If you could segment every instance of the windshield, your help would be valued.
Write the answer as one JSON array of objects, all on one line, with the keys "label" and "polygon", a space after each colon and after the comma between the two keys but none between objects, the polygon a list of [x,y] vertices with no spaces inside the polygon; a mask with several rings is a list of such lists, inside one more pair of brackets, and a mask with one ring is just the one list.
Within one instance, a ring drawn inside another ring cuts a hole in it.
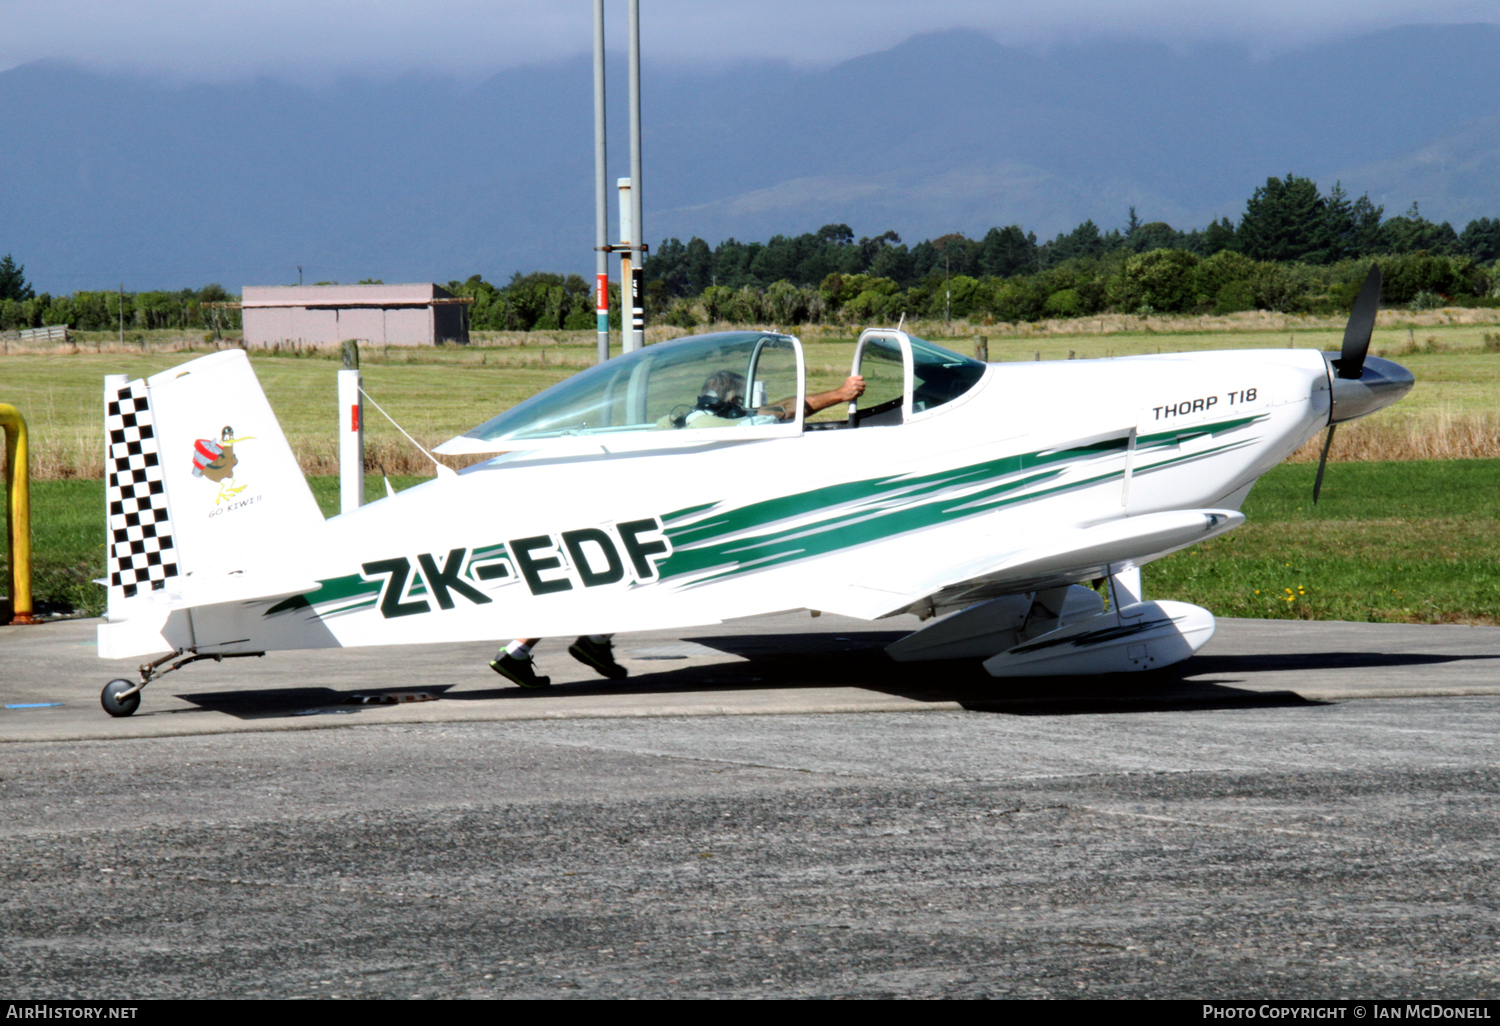
[{"label": "windshield", "polygon": [[913,336],[908,336],[911,344],[914,382],[912,405],[913,413],[928,410],[957,398],[975,385],[985,373],[986,364]]},{"label": "windshield", "polygon": [[725,332],[660,343],[617,358],[580,373],[465,433],[464,437],[478,440],[537,439],[658,430],[732,428],[795,422],[801,409],[800,380],[796,342],[791,337],[757,332]]}]

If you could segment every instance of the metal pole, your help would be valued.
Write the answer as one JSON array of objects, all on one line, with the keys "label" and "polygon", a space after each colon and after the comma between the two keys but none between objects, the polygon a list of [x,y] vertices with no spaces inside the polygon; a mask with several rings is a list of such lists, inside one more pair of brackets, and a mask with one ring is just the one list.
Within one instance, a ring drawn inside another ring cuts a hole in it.
[{"label": "metal pole", "polygon": [[350,340],[342,342],[342,368],[337,374],[340,475],[340,513],[345,514],[357,509],[364,503],[364,447],[362,397],[360,391],[361,382],[357,341]]},{"label": "metal pole", "polygon": [[609,359],[608,289],[608,257],[609,249],[607,219],[608,206],[607,175],[604,0],[594,0],[594,113],[595,135],[596,250],[596,289],[597,359],[600,364]]},{"label": "metal pole", "polygon": [[629,0],[629,88],[630,114],[631,176],[631,233],[630,238],[632,262],[630,283],[631,321],[631,350],[640,349],[644,344],[645,323],[643,301],[644,237],[642,215],[642,166],[641,143],[639,6],[639,0]]}]

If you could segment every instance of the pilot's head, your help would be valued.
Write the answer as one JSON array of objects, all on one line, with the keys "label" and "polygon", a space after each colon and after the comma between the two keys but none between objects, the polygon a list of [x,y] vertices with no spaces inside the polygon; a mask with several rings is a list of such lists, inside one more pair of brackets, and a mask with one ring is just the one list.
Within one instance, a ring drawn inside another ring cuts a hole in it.
[{"label": "pilot's head", "polygon": [[705,381],[701,390],[701,395],[714,397],[726,403],[737,405],[742,405],[744,401],[744,376],[731,370],[719,370],[710,375]]}]

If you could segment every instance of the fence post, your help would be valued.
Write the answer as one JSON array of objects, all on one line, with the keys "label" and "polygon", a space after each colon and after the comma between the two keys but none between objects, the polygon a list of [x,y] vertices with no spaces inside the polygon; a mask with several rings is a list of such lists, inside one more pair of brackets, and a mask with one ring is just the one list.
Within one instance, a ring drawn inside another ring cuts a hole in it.
[{"label": "fence post", "polygon": [[364,454],[363,417],[358,346],[357,341],[349,340],[342,343],[342,369],[338,371],[339,458],[340,464],[340,514],[349,513],[364,503]]},{"label": "fence post", "polygon": [[989,353],[987,336],[979,335],[975,337],[975,358],[981,362],[989,362]]},{"label": "fence post", "polygon": [[26,421],[15,407],[0,403],[0,424],[6,439],[7,540],[9,559],[8,583],[12,617],[9,622],[14,625],[34,623],[31,587],[31,545],[29,511],[29,471]]}]

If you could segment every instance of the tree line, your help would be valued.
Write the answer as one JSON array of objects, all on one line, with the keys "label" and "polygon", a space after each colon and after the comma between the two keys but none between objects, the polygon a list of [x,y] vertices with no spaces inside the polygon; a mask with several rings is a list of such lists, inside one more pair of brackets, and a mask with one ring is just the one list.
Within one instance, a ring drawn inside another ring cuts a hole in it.
[{"label": "tree line", "polygon": [[37,294],[24,278],[24,265],[17,265],[10,254],[0,259],[0,330],[14,330],[66,324],[70,329],[84,331],[117,331],[122,325],[126,331],[153,329],[211,330],[217,312],[219,328],[238,330],[241,324],[238,310],[215,310],[205,304],[231,302],[239,299],[215,282],[195,290],[127,292],[113,291],[80,291],[67,295]]},{"label": "tree line", "polygon": [[1229,312],[1252,309],[1325,313],[1348,307],[1372,258],[1379,258],[1386,273],[1386,303],[1436,307],[1449,303],[1489,305],[1500,286],[1500,219],[1474,219],[1461,231],[1425,218],[1416,204],[1391,219],[1366,194],[1352,200],[1338,183],[1324,196],[1312,180],[1289,174],[1256,188],[1238,222],[1223,217],[1204,228],[1181,231],[1164,222],[1142,222],[1131,207],[1126,225],[1104,232],[1091,219],[1045,242],[1018,225],[993,228],[977,240],[956,233],[906,246],[894,232],[857,240],[847,225],[827,225],[815,233],[746,244],[731,238],[712,249],[702,239],[668,239],[646,262],[648,313],[685,326],[696,319],[793,323],[828,320],[865,323],[907,316],[1028,320],[1118,312]]},{"label": "tree line", "polygon": [[664,281],[672,296],[700,295],[710,286],[766,288],[779,279],[798,285],[819,285],[830,273],[861,274],[891,279],[904,289],[943,274],[1005,278],[1041,272],[1073,259],[1145,253],[1157,249],[1183,250],[1205,258],[1229,249],[1257,261],[1327,264],[1376,255],[1425,252],[1489,262],[1500,256],[1500,219],[1482,218],[1470,222],[1460,234],[1447,221],[1437,225],[1423,216],[1415,203],[1402,215],[1386,219],[1383,210],[1364,195],[1351,201],[1339,183],[1324,197],[1312,180],[1289,175],[1285,179],[1271,178],[1254,192],[1237,224],[1225,217],[1201,229],[1181,232],[1164,222],[1141,222],[1132,206],[1126,226],[1105,233],[1090,219],[1044,243],[1019,225],[991,228],[980,240],[953,233],[906,247],[895,232],[856,241],[848,225],[827,225],[815,233],[747,243],[730,238],[711,250],[703,239],[669,239],[646,262],[647,279]]},{"label": "tree line", "polygon": [[[728,239],[712,248],[701,239],[667,239],[645,264],[647,319],[689,328],[717,322],[774,324],[895,322],[900,316],[1012,321],[1084,316],[1106,311],[1223,313],[1254,309],[1326,313],[1349,308],[1373,256],[1383,263],[1386,303],[1433,307],[1446,304],[1499,305],[1500,219],[1479,218],[1460,231],[1424,218],[1417,205],[1390,219],[1365,195],[1351,200],[1338,184],[1325,196],[1310,179],[1289,175],[1256,189],[1238,223],[1224,217],[1202,229],[1180,231],[1163,222],[1141,222],[1132,207],[1125,226],[1104,232],[1091,220],[1044,242],[1018,225],[992,228],[979,240],[954,233],[907,246],[895,231],[857,239],[848,225],[832,224],[800,236],[776,236],[766,243]],[[586,330],[595,326],[593,284],[580,275],[533,272],[496,285],[479,275],[446,284],[454,294],[472,297],[471,327],[480,330]],[[620,328],[619,287],[610,284],[611,326]]]}]

